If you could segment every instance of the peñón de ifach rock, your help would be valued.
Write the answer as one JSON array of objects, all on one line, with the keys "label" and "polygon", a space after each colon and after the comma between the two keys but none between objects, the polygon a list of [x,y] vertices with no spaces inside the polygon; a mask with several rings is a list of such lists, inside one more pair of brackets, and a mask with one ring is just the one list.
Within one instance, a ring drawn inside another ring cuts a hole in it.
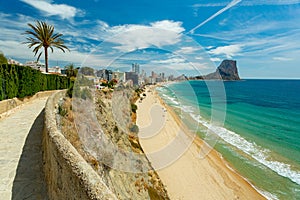
[{"label": "pe\u00f1\u00f3n de ifach rock", "polygon": [[238,70],[236,65],[236,61],[234,60],[223,60],[219,67],[217,68],[216,72],[211,73],[202,77],[203,79],[210,80],[240,80],[239,73],[238,75]]}]

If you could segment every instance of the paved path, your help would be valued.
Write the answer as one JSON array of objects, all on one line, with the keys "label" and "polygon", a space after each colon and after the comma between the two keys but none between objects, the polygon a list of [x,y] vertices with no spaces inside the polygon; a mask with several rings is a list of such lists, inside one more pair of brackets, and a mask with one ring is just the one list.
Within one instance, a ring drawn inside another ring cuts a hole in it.
[{"label": "paved path", "polygon": [[37,99],[24,105],[17,111],[4,119],[0,119],[0,199],[3,200],[14,199],[18,200],[29,199],[31,200],[48,199],[42,171],[42,152],[41,148],[44,113],[44,108],[47,98],[40,98],[42,99]]}]

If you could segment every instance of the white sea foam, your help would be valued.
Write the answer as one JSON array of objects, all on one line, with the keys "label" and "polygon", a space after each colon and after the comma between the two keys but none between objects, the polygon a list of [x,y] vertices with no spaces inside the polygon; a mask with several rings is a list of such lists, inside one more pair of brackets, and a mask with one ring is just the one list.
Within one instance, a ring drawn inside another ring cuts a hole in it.
[{"label": "white sea foam", "polygon": [[183,111],[187,113],[191,113],[195,111],[194,110],[192,106],[190,106],[182,105],[181,107]]},{"label": "white sea foam", "polygon": [[174,104],[174,107],[179,107],[185,112],[189,114],[192,118],[206,127],[221,138],[226,142],[234,146],[250,156],[257,161],[275,172],[280,175],[284,177],[288,178],[292,181],[300,185],[300,172],[292,169],[290,164],[285,163],[272,159],[270,155],[271,151],[262,147],[258,145],[254,142],[250,142],[236,133],[227,129],[223,127],[214,125],[204,120],[200,115],[193,112],[193,108],[190,106],[183,105],[178,102],[176,98],[166,95],[166,98]]},{"label": "white sea foam", "polygon": [[279,200],[277,196],[273,194],[266,191],[261,190],[256,188],[257,187],[254,187],[256,190],[268,200]]},{"label": "white sea foam", "polygon": [[167,98],[171,103],[176,105],[180,105],[180,103],[175,99],[177,98],[170,97],[168,96]]},{"label": "white sea foam", "polygon": [[239,135],[238,134],[223,127],[213,125],[206,121],[201,118],[201,116],[190,113],[191,117],[206,127],[221,138],[226,142],[232,145],[241,150],[245,153],[249,155],[256,160],[267,167],[275,172],[280,175],[288,178],[292,181],[300,185],[300,172],[292,170],[289,164],[274,160],[271,160],[270,155],[271,151],[267,149],[261,147],[254,142],[250,142]]}]

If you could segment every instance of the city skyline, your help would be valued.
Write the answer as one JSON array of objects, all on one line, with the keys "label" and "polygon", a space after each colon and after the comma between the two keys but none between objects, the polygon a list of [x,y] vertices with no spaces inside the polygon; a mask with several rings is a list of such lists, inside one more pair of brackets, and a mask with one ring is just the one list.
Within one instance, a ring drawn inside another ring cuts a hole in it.
[{"label": "city skyline", "polygon": [[154,67],[163,71],[168,71],[193,75],[206,74],[213,71],[223,59],[232,59],[237,60],[240,74],[242,78],[299,78],[300,72],[298,65],[300,61],[299,53],[300,39],[300,26],[298,22],[300,17],[300,0],[270,1],[252,1],[244,0],[222,1],[198,1],[192,0],[184,1],[154,1],[150,3],[145,1],[135,1],[125,2],[116,0],[108,2],[100,0],[91,0],[87,2],[63,0],[14,0],[0,4],[1,27],[0,40],[0,50],[8,57],[24,63],[35,59],[31,51],[23,44],[25,37],[21,33],[28,29],[27,23],[32,23],[36,20],[44,20],[55,26],[57,32],[63,33],[67,46],[71,47],[71,53],[64,54],[57,51],[49,55],[50,66],[55,66],[58,62],[61,67],[71,63],[82,66],[99,67],[126,67],[132,63],[139,63],[146,70]]}]

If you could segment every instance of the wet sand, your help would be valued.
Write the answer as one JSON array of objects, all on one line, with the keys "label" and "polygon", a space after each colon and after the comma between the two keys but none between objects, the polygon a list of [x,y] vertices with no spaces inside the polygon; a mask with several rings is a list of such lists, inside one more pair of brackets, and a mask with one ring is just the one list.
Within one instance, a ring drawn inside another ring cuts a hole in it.
[{"label": "wet sand", "polygon": [[142,102],[139,101],[136,103],[138,107],[137,112],[137,124],[140,130],[139,135],[141,145],[152,165],[159,175],[168,192],[170,198],[175,200],[220,199],[266,199],[261,195],[241,176],[229,167],[227,163],[223,160],[218,152],[212,149],[205,157],[201,158],[199,155],[200,149],[209,149],[202,140],[191,133],[189,131],[170,107],[163,102],[156,93],[154,88],[147,88],[146,97]]}]

